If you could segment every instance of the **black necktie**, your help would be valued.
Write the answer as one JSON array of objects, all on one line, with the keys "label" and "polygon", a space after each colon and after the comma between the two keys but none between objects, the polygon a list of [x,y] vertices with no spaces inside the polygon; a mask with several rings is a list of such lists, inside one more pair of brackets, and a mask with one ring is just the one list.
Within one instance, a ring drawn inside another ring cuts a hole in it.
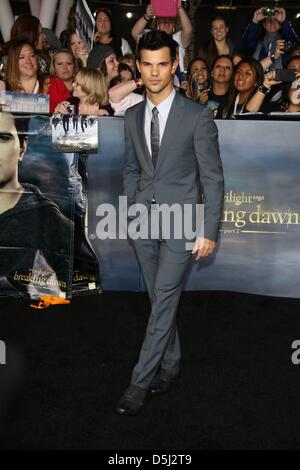
[{"label": "black necktie", "polygon": [[160,142],[159,123],[158,114],[158,110],[155,106],[152,110],[151,131],[151,145],[152,159],[154,167],[155,167],[157,162],[159,150]]}]

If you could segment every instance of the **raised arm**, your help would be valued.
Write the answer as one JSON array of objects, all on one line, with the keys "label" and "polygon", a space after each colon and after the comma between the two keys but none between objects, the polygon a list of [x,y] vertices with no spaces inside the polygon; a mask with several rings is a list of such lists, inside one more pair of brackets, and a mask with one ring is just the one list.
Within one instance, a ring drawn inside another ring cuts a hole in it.
[{"label": "raised arm", "polygon": [[184,48],[186,48],[189,44],[191,40],[193,30],[191,22],[188,15],[187,14],[182,6],[182,0],[178,0],[178,7],[177,5],[178,11],[178,15],[180,19],[182,27],[181,34],[181,41]]},{"label": "raised arm", "polygon": [[246,106],[246,110],[250,112],[258,112],[260,109],[264,101],[272,86],[281,83],[281,82],[273,80],[275,79],[276,71],[274,70],[265,74],[265,78],[263,83],[249,101]]},{"label": "raised arm", "polygon": [[244,46],[247,51],[252,54],[255,50],[256,49],[258,40],[257,39],[257,33],[258,23],[266,18],[264,14],[264,7],[262,7],[254,12],[254,14],[252,20],[247,26],[246,30],[244,32],[242,37]]},{"label": "raised arm", "polygon": [[285,45],[285,41],[281,39],[280,39],[276,41],[276,48],[274,54],[271,55],[264,58],[265,59],[260,60],[260,62],[265,72],[272,64],[276,64],[276,63],[285,52],[284,49]]},{"label": "raised arm", "polygon": [[148,22],[151,18],[155,16],[155,11],[154,7],[150,4],[147,6],[146,13],[136,22],[131,31],[131,35],[136,42],[143,32]]},{"label": "raised arm", "polygon": [[114,103],[118,103],[132,92],[141,87],[143,83],[142,82],[141,78],[139,79],[126,81],[119,83],[111,88],[110,88],[108,93],[110,101]]}]

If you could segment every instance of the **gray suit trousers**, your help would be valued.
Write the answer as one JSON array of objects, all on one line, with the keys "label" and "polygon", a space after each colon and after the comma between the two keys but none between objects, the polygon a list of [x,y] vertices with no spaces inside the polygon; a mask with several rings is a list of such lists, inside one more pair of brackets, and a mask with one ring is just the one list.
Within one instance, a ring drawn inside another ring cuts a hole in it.
[{"label": "gray suit trousers", "polygon": [[180,344],[176,324],[176,314],[188,267],[192,256],[191,251],[181,252],[171,251],[166,242],[152,239],[144,240],[134,240],[134,246],[142,271],[151,303],[151,312],[139,359],[132,373],[131,383],[140,387],[147,389],[160,367],[168,370],[175,375],[179,372],[180,352]]}]

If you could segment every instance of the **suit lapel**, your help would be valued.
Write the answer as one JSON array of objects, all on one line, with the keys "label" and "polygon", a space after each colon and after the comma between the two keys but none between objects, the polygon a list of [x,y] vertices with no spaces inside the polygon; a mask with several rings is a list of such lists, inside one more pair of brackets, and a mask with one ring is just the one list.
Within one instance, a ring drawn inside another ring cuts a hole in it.
[{"label": "suit lapel", "polygon": [[155,171],[156,172],[166,157],[170,143],[174,141],[174,136],[180,132],[180,122],[183,116],[184,105],[184,101],[182,97],[179,93],[176,93],[172,104],[170,110],[166,124],[165,130],[162,138],[159,153]]},{"label": "suit lapel", "polygon": [[141,106],[136,115],[137,137],[139,141],[140,145],[142,149],[142,153],[145,157],[145,161],[149,164],[153,172],[154,168],[154,167],[150,153],[147,144],[145,136],[144,124],[145,120],[145,116],[146,98],[143,103],[144,105],[145,106]]}]

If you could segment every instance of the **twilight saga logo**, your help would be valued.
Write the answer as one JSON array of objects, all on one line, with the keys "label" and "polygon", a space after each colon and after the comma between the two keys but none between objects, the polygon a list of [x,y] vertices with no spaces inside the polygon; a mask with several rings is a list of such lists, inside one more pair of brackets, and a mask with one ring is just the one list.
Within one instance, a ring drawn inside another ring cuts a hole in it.
[{"label": "twilight saga logo", "polygon": [[289,226],[300,225],[300,219],[299,212],[295,210],[291,211],[290,208],[284,209],[271,208],[269,203],[267,206],[264,195],[258,195],[246,194],[245,192],[237,193],[231,190],[225,193],[221,232],[225,234],[253,233],[258,234],[262,233],[275,234],[283,234],[287,233]]}]

